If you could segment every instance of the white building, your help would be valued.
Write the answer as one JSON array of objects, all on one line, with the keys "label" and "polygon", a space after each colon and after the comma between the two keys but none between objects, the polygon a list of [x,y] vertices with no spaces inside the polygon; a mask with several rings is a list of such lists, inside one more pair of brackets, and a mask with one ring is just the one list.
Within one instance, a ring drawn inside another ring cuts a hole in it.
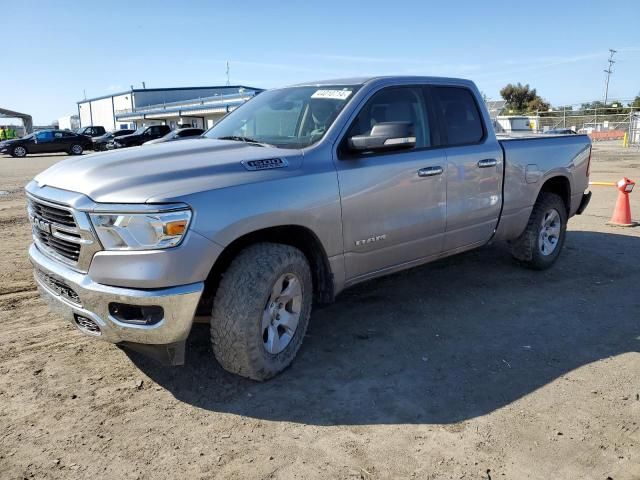
[{"label": "white building", "polygon": [[637,112],[632,115],[630,122],[629,133],[629,143],[637,145],[640,145],[640,112]]},{"label": "white building", "polygon": [[173,127],[184,124],[206,128],[222,115],[218,111],[211,113],[206,109],[191,108],[208,100],[218,100],[225,113],[229,111],[228,104],[240,103],[263,90],[244,86],[212,86],[208,87],[160,88],[134,89],[123,92],[84,100],[77,102],[80,126],[103,126],[108,130],[138,127],[149,124],[167,124]]},{"label": "white building", "polygon": [[78,115],[69,115],[58,118],[58,128],[64,130],[75,130],[80,127],[80,120]]},{"label": "white building", "polygon": [[496,131],[508,133],[515,132],[535,132],[539,130],[540,120],[540,116],[510,115],[507,116],[497,115],[495,122]]}]

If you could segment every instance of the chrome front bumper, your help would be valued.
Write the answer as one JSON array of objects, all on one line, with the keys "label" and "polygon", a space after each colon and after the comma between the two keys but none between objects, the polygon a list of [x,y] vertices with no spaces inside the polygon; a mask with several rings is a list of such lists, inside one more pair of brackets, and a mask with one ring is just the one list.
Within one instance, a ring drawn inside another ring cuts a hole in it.
[{"label": "chrome front bumper", "polygon": [[[123,343],[165,345],[183,341],[189,334],[193,320],[204,286],[203,282],[161,289],[150,289],[144,290],[109,286],[96,283],[87,275],[73,270],[45,256],[33,243],[29,250],[29,257],[35,269],[34,276],[40,292],[49,305],[51,309],[69,320],[83,333],[113,343]],[[119,321],[109,313],[109,306],[111,302],[141,306],[161,306],[165,314],[160,321],[152,325],[138,325]],[[93,322],[99,327],[99,332],[93,332],[91,328],[85,328]],[[70,295],[65,286],[72,290],[77,295]],[[89,319],[88,323],[81,319]]]}]

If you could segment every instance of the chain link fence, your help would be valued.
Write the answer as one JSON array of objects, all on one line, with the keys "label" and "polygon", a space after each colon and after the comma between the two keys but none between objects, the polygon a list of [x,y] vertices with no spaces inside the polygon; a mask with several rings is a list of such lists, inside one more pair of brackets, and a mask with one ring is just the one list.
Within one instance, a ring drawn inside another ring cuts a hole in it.
[{"label": "chain link fence", "polygon": [[585,133],[615,131],[624,132],[629,132],[634,125],[634,119],[640,112],[640,108],[630,107],[611,107],[609,108],[577,109],[567,109],[569,108],[560,109],[549,112],[539,112],[535,115],[539,117],[538,126],[538,130],[542,131],[559,128],[569,128]]},{"label": "chain link fence", "polygon": [[529,131],[539,133],[559,129],[571,129],[579,133],[589,134],[593,140],[614,140],[627,138],[629,145],[640,145],[640,107],[622,106],[622,103],[594,108],[582,108],[587,104],[558,107],[548,111],[537,111],[516,115],[506,109],[504,102],[488,101],[487,105],[498,130],[502,129],[499,123],[506,124],[510,122],[499,121],[518,118],[528,119],[527,126]]}]

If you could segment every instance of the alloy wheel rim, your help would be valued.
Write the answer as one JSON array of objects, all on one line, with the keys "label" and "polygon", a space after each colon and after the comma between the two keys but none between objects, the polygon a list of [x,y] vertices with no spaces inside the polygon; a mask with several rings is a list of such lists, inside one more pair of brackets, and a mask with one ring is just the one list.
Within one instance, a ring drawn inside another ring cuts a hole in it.
[{"label": "alloy wheel rim", "polygon": [[77,154],[81,153],[82,149],[79,145],[74,145],[72,148],[73,153]]},{"label": "alloy wheel rim", "polygon": [[297,329],[301,314],[303,293],[301,280],[294,273],[285,273],[279,277],[273,286],[262,315],[261,329],[263,340],[263,346],[268,353],[275,355],[283,351],[291,342]]},{"label": "alloy wheel rim", "polygon": [[556,249],[559,242],[561,230],[561,219],[560,215],[556,209],[550,209],[544,214],[542,218],[538,244],[540,252],[545,256],[551,255]]},{"label": "alloy wheel rim", "polygon": [[25,147],[16,147],[14,151],[17,156],[24,156],[26,152],[27,151],[23,148]]}]

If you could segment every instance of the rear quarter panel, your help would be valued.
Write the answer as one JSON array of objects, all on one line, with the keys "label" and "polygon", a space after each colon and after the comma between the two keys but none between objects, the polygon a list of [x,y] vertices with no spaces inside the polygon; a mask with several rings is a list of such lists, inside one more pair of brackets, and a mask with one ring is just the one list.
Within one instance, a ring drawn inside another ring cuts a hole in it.
[{"label": "rear quarter panel", "polygon": [[536,200],[545,182],[557,176],[565,177],[569,181],[570,189],[570,216],[574,215],[580,203],[582,195],[588,186],[588,178],[587,174],[591,143],[587,135],[566,135],[568,136],[515,138],[500,140],[505,156],[504,203],[502,216],[494,239],[505,240],[517,238],[524,230]]}]

